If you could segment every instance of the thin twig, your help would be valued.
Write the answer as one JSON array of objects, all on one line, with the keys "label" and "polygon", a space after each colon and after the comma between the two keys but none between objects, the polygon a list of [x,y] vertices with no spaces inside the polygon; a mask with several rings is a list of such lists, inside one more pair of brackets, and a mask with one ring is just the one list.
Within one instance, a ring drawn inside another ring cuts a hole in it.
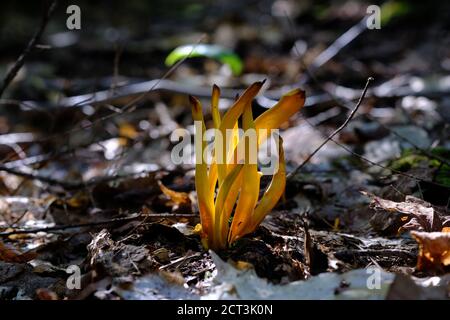
[{"label": "thin twig", "polygon": [[[318,55],[313,61],[310,66],[304,65],[307,72],[302,74],[300,80],[294,85],[297,87],[305,84],[314,73],[317,70],[337,55],[340,51],[354,40],[367,29],[367,18],[365,15],[360,21],[340,36],[329,46]],[[292,29],[296,26],[295,25],[286,12],[286,16],[290,24]],[[294,45],[294,49],[296,54],[300,57],[300,54],[296,45]]]},{"label": "thin twig", "polygon": [[175,64],[170,68],[166,72],[161,79],[159,79],[145,92],[141,94],[134,99],[133,99],[123,107],[123,111],[125,111],[144,99],[160,84],[160,82],[168,77],[183,63],[189,58],[196,48],[201,42],[203,42],[207,35],[203,34],[197,42],[192,48],[190,52],[182,59]]},{"label": "thin twig", "polygon": [[7,166],[0,165],[0,171],[15,175],[23,178],[33,180],[37,180],[46,183],[50,185],[57,185],[67,189],[79,189],[85,187],[87,183],[90,185],[94,183],[104,182],[108,182],[112,179],[118,178],[114,176],[102,177],[102,179],[93,179],[86,182],[78,182],[66,181],[53,178],[48,176],[42,175],[38,172],[34,170],[27,168],[30,171],[26,172],[20,169],[5,167]]},{"label": "thin twig", "polygon": [[10,84],[24,64],[27,57],[35,47],[37,43],[40,39],[49,21],[51,16],[55,9],[57,4],[57,0],[53,0],[48,7],[44,16],[38,29],[33,36],[24,50],[15,62],[13,66],[6,75],[3,80],[2,85],[0,88],[0,98],[4,92]]},{"label": "thin twig", "polygon": [[378,124],[384,129],[388,131],[400,139],[406,142],[425,156],[429,158],[437,160],[449,166],[450,166],[450,161],[445,158],[420,147],[413,141],[407,137],[404,136],[398,133],[397,131],[393,130],[388,126],[369,114],[365,114],[365,115],[368,119],[377,123]]},{"label": "thin twig", "polygon": [[[306,64],[301,56],[297,47],[294,43],[294,50],[299,58],[299,60],[305,70],[307,77],[304,78],[306,83],[310,78],[324,93],[330,97],[332,101],[343,107],[350,109],[350,101],[339,98],[325,88],[315,76],[313,71],[315,71],[319,68],[310,69]],[[355,152],[346,146],[331,138],[330,140],[351,154],[372,165],[415,180],[424,182],[448,189],[448,186],[424,179],[390,168],[384,166],[378,163],[374,162]],[[366,117],[376,122],[393,134],[399,138],[411,144],[415,148],[423,154],[431,158],[437,159],[443,163],[448,164],[448,162],[445,158],[441,157],[421,148],[409,139],[399,134],[398,133],[382,123],[377,119],[366,113]],[[289,174],[288,178],[292,178],[306,163],[313,156],[309,156],[293,173]],[[288,19],[292,28],[294,25],[287,15]],[[309,122],[306,118],[305,122]],[[321,145],[319,149],[323,146]]]},{"label": "thin twig", "polygon": [[193,258],[198,257],[201,255],[198,252],[191,255],[187,255],[174,260],[167,264],[160,267],[159,266],[159,270],[162,270],[173,267],[174,266],[180,267],[180,265]]},{"label": "thin twig", "polygon": [[60,185],[64,187],[71,188],[75,187],[79,184],[71,182],[67,181],[62,181],[46,176],[41,175],[37,172],[36,171],[31,169],[27,172],[23,171],[19,169],[6,167],[1,165],[0,167],[0,171],[1,171],[18,176],[19,176],[26,179],[37,180],[44,182],[49,184]]},{"label": "thin twig", "polygon": [[[297,85],[301,85],[306,83],[310,79],[323,91],[331,98],[331,100],[339,105],[350,109],[350,101],[338,97],[324,87],[316,77],[315,78],[314,72],[333,57],[344,47],[353,40],[366,29],[366,25],[367,17],[364,17],[363,19],[341,36],[329,47],[320,54],[313,62],[311,66],[307,66],[300,54],[296,44],[294,44],[294,50],[299,59],[300,62],[305,70],[304,76]],[[415,143],[406,137],[393,130],[374,117],[369,114],[364,115],[370,120],[375,122],[388,131],[400,139],[412,145],[416,149],[424,155],[432,159],[435,159],[450,166],[450,162],[446,159],[438,155],[432,153],[420,147]],[[286,15],[292,29],[296,26],[294,24],[287,14]],[[407,93],[412,95],[412,92]],[[425,93],[419,93],[423,95]]]},{"label": "thin twig", "polygon": [[304,244],[304,248],[303,248],[306,264],[308,267],[308,272],[311,273],[311,271],[313,263],[314,256],[313,251],[313,243],[310,232],[309,231],[309,226],[307,221],[303,217],[302,222],[303,220],[304,236],[304,241],[303,239]]},{"label": "thin twig", "polygon": [[[94,120],[88,124],[80,127],[75,127],[60,133],[53,134],[41,139],[41,141],[50,141],[56,138],[61,138],[61,136],[66,136],[91,128],[98,124],[102,123],[113,118],[122,116],[135,110],[132,108],[138,103],[144,99],[153,91],[171,74],[183,63],[190,57],[192,53],[199,44],[204,41],[206,35],[202,35],[194,46],[189,54],[183,58],[166,71],[162,78],[153,81],[151,87],[144,91],[139,93],[139,95],[124,106],[121,113],[114,112],[108,115],[99,118]],[[91,97],[85,99],[83,103],[88,101],[95,100],[95,93],[93,93]],[[5,157],[7,158],[0,162],[5,162],[11,159],[10,157]],[[29,146],[24,148],[25,150],[29,148]]]},{"label": "thin twig", "polygon": [[380,250],[372,249],[362,249],[358,250],[344,250],[333,253],[338,258],[350,257],[359,256],[365,256],[372,257],[370,256],[392,257],[397,257],[407,259],[415,259],[416,255],[406,250],[396,249],[378,249]]},{"label": "thin twig", "polygon": [[174,218],[178,217],[187,218],[198,217],[198,215],[194,214],[165,213],[154,213],[150,214],[137,214],[126,217],[112,219],[104,221],[76,224],[49,227],[30,229],[15,230],[7,232],[0,232],[0,237],[7,237],[12,235],[21,234],[28,234],[42,232],[47,232],[60,231],[69,229],[73,229],[87,227],[111,224],[130,221],[134,220],[141,217],[150,218],[165,218],[170,217]]},{"label": "thin twig", "polygon": [[294,177],[310,160],[319,150],[335,136],[347,126],[354,116],[359,108],[365,96],[368,89],[369,85],[374,79],[371,77],[369,77],[366,83],[363,91],[356,105],[342,125],[338,128],[319,145],[299,166],[292,172],[288,175],[288,179]]},{"label": "thin twig", "polygon": [[12,235],[21,234],[27,234],[43,232],[47,232],[60,231],[70,229],[80,228],[111,224],[129,221],[134,220],[141,217],[141,214],[136,214],[136,215],[125,217],[112,219],[104,221],[93,222],[89,223],[85,223],[66,225],[50,227],[39,228],[29,229],[16,230],[7,232],[0,232],[0,237],[8,237]]},{"label": "thin twig", "polygon": [[[209,86],[196,86],[167,79],[154,79],[148,81],[124,85],[116,86],[112,96],[111,89],[107,89],[75,96],[71,96],[63,98],[56,103],[40,101],[18,101],[6,99],[0,99],[0,105],[7,105],[9,104],[23,107],[29,109],[33,109],[47,111],[53,108],[63,108],[82,107],[86,105],[102,106],[122,101],[126,99],[130,99],[147,91],[149,87],[153,87],[156,82],[160,83],[152,89],[152,93],[158,91],[188,95],[192,95],[203,98],[211,98],[211,90]],[[445,97],[450,95],[447,91],[438,89],[419,91],[408,89],[395,94],[383,95],[377,95],[377,87],[375,87],[367,93],[366,97],[389,98],[401,98],[407,96],[424,96],[431,97],[436,96]],[[261,108],[271,108],[286,92],[287,88],[276,88],[267,90],[262,94],[256,97],[256,101]],[[304,107],[308,108],[313,106],[335,102],[340,106],[348,107],[343,102],[338,100],[339,95],[333,98],[331,93],[322,87],[318,87],[326,93],[308,96]],[[224,88],[221,92],[221,97],[227,99],[234,100],[237,94],[242,93],[241,89]],[[119,109],[115,108],[113,111],[117,113]],[[295,84],[289,87],[295,88]]]},{"label": "thin twig", "polygon": [[[112,175],[96,177],[85,181],[70,181],[57,179],[47,176],[41,174],[35,170],[31,170],[27,172],[15,168],[11,168],[0,165],[0,171],[7,172],[7,173],[22,177],[26,179],[35,180],[51,185],[58,186],[62,187],[68,190],[84,189],[100,183],[104,183],[114,181],[120,179],[129,177],[137,174],[138,173],[122,174]],[[153,171],[146,171],[139,173],[140,175],[145,173],[147,174],[155,172]]]},{"label": "thin twig", "polygon": [[120,59],[123,51],[123,47],[117,44],[115,46],[115,52],[113,72],[113,80],[111,84],[110,91],[111,89],[111,94],[114,94],[114,92],[117,87],[117,85],[119,77],[119,69]]},{"label": "thin twig", "polygon": [[[385,166],[379,163],[373,161],[357,153],[350,148],[343,144],[337,141],[336,139],[332,138],[331,141],[343,149],[350,154],[369,164],[391,172],[411,179],[423,182],[440,187],[444,188],[449,189],[449,187],[439,183],[429,180],[424,179],[398,170]],[[310,123],[308,119],[304,118],[305,122],[309,124],[314,130],[315,126],[311,123]],[[314,169],[312,172],[316,172]],[[332,172],[329,169],[328,172]],[[326,170],[321,172],[327,172]]]},{"label": "thin twig", "polygon": [[449,189],[449,187],[445,185],[432,181],[421,178],[401,171],[391,168],[385,166],[371,160],[355,152],[348,147],[333,139],[330,140],[354,156],[372,165],[389,171],[396,174],[415,180],[427,183],[433,185],[441,187],[447,189]]}]

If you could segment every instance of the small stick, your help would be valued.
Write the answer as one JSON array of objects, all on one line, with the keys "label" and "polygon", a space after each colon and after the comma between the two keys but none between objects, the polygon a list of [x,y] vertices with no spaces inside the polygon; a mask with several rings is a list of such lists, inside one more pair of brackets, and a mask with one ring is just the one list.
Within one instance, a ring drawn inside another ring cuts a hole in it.
[{"label": "small stick", "polygon": [[[127,174],[119,175],[121,174],[103,176],[95,177],[86,181],[68,181],[54,178],[40,174],[39,171],[33,170],[24,171],[16,168],[11,168],[1,165],[0,166],[0,171],[4,172],[21,177],[25,179],[34,180],[42,182],[47,184],[51,186],[59,186],[67,190],[72,190],[85,189],[100,183],[105,183],[129,177],[138,174],[136,173]],[[139,174],[149,174],[155,171],[144,171]]]},{"label": "small stick", "polygon": [[159,266],[159,270],[163,270],[177,265],[178,268],[180,265],[193,258],[200,256],[200,253],[195,253],[191,255],[187,255],[174,260],[167,264],[160,267]]},{"label": "small stick", "polygon": [[[115,112],[105,116],[98,118],[91,122],[86,125],[79,127],[75,127],[61,133],[52,134],[41,141],[50,141],[57,137],[65,136],[91,128],[100,123],[104,123],[106,121],[111,119],[134,111],[135,104],[136,104],[143,100],[164,81],[171,74],[187,59],[188,59],[195,48],[195,46],[199,45],[204,39],[207,35],[203,35],[198,41],[189,54],[175,64],[159,79],[152,81],[152,86],[139,94],[140,95],[133,99],[124,106],[121,113]],[[74,106],[79,105],[82,103],[92,103],[95,99],[96,93],[92,93],[85,98],[84,101],[75,104]],[[107,94],[110,95],[110,91],[108,89]],[[29,148],[27,147],[23,150],[25,151]],[[5,160],[4,161],[10,160],[10,157]]]},{"label": "small stick", "polygon": [[356,105],[342,125],[338,128],[319,145],[299,166],[292,172],[288,175],[288,179],[290,179],[296,175],[311,159],[323,146],[331,140],[341,131],[345,128],[352,119],[356,113],[360,106],[367,92],[369,85],[374,79],[371,77],[369,77],[366,83],[363,91]]},{"label": "small stick", "polygon": [[182,217],[186,218],[195,217],[199,216],[195,214],[189,214],[167,213],[156,213],[154,214],[136,214],[131,216],[96,222],[75,224],[58,226],[50,227],[39,228],[24,230],[16,230],[8,232],[0,232],[0,237],[7,237],[11,235],[20,234],[26,234],[42,232],[59,231],[63,230],[94,226],[110,224],[129,221],[142,217],[158,218],[165,217]]},{"label": "small stick", "polygon": [[416,255],[406,250],[396,249],[362,249],[358,250],[344,250],[336,252],[335,255],[340,257],[363,256],[367,256],[371,257],[372,256],[395,257],[399,257],[409,259],[415,259]]},{"label": "small stick", "polygon": [[[365,15],[360,21],[349,29],[343,34],[336,39],[331,45],[324,50],[314,59],[312,63],[308,66],[304,63],[303,59],[299,59],[307,71],[305,72],[295,86],[301,86],[308,82],[311,77],[315,81],[314,72],[316,71],[325,64],[338,54],[340,51],[354,40],[367,29],[367,19],[368,19]],[[295,29],[295,25],[292,20],[289,16],[287,12],[284,13],[290,25],[292,31]],[[295,43],[294,46],[295,53],[298,57],[302,57]],[[295,37],[293,31],[291,37]]]},{"label": "small stick", "polygon": [[311,273],[313,262],[314,257],[313,252],[313,244],[311,236],[309,231],[309,227],[308,223],[305,218],[304,220],[303,218],[304,238],[304,253],[306,265],[308,266],[308,272]]},{"label": "small stick", "polygon": [[63,230],[94,226],[110,224],[115,223],[128,221],[136,219],[142,216],[138,214],[132,216],[112,219],[110,220],[87,223],[84,223],[68,225],[57,226],[51,227],[37,228],[25,230],[16,230],[8,232],[1,232],[0,237],[8,237],[12,235],[21,234],[26,234],[42,232],[59,231]]},{"label": "small stick", "polygon": [[332,143],[333,142],[340,147],[354,156],[372,165],[389,171],[396,174],[415,180],[427,183],[433,185],[448,189],[449,189],[449,187],[440,183],[429,180],[424,179],[395,169],[384,166],[379,163],[373,161],[355,152],[348,147],[343,144],[342,144],[334,139],[331,139]]},{"label": "small stick", "polygon": [[381,127],[385,129],[400,139],[410,144],[411,145],[421,153],[429,158],[438,160],[439,161],[449,166],[450,166],[450,161],[443,157],[433,153],[419,146],[413,141],[407,137],[404,136],[393,130],[388,126],[381,122],[377,119],[369,114],[364,115],[370,120],[378,123]]},{"label": "small stick", "polygon": [[12,67],[6,75],[3,80],[2,86],[0,88],[0,98],[4,92],[10,84],[24,64],[27,57],[35,47],[37,43],[41,37],[49,21],[51,16],[55,9],[57,4],[57,0],[53,0],[49,6],[44,16],[38,29],[35,33],[22,53],[18,58]]}]

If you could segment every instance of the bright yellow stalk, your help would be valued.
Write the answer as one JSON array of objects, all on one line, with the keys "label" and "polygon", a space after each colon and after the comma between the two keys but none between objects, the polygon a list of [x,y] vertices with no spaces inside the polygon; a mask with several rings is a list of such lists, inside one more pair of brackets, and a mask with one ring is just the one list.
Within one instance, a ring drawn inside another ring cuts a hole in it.
[{"label": "bright yellow stalk", "polygon": [[[271,130],[278,128],[303,107],[305,102],[305,92],[299,89],[295,89],[282,96],[279,102],[258,117],[254,121],[258,138],[258,147],[267,137]],[[234,163],[230,163],[228,171],[234,169],[235,164],[239,162],[237,155],[238,146],[235,150],[233,156],[235,160]]]},{"label": "bright yellow stalk", "polygon": [[217,165],[215,161],[215,159],[213,159],[209,170],[209,189],[213,191],[213,194],[216,189],[217,182],[218,178]]},{"label": "bright yellow stalk", "polygon": [[237,165],[242,168],[233,183],[231,188],[226,198],[222,212],[222,219],[223,223],[221,229],[221,235],[220,235],[222,239],[228,239],[228,235],[230,227],[228,222],[232,214],[233,208],[235,207],[236,201],[238,197],[242,183],[242,179],[243,173],[242,166]]},{"label": "bright yellow stalk", "polygon": [[212,95],[211,102],[211,110],[214,126],[215,129],[219,129],[221,123],[221,119],[219,109],[219,108],[220,89],[217,85],[213,85]]},{"label": "bright yellow stalk", "polygon": [[[238,165],[229,173],[220,187],[218,194],[216,198],[215,207],[215,220],[214,231],[216,235],[219,235],[218,243],[220,247],[225,247],[227,239],[226,236],[228,233],[229,226],[228,225],[228,220],[232,211],[230,209],[229,214],[224,214],[223,212],[225,209],[225,204],[228,202],[230,193],[233,193],[232,188],[237,179],[238,176],[241,172],[243,165]],[[239,187],[234,189],[239,190]]]},{"label": "bright yellow stalk", "polygon": [[[216,85],[213,85],[212,95],[211,102],[211,111],[215,130],[219,130],[221,122],[221,119],[219,109],[220,88]],[[214,153],[213,158],[211,164],[209,172],[209,187],[212,192],[213,197],[215,192],[218,176],[218,169]]]},{"label": "bright yellow stalk", "polygon": [[239,142],[239,130],[237,121],[232,131],[231,138],[230,136],[231,144],[231,145],[228,151],[227,156],[227,173],[231,172],[233,170],[234,166],[233,164],[237,163],[237,159],[235,157],[235,151],[237,146]]},{"label": "bright yellow stalk", "polygon": [[288,121],[290,117],[299,111],[303,106],[305,102],[305,92],[299,89],[295,89],[282,96],[280,100],[277,104],[266,111],[255,119],[255,126],[257,130],[258,134],[258,144],[262,143],[267,137],[267,133],[270,133],[270,129],[271,130],[278,128],[284,123]]},{"label": "bright yellow stalk", "polygon": [[282,144],[282,140],[279,136],[279,164],[277,172],[273,176],[270,184],[267,188],[259,203],[256,207],[252,216],[242,235],[253,232],[257,227],[264,219],[267,214],[274,208],[283,194],[285,189],[286,181],[286,169],[285,165],[284,152]]},{"label": "bright yellow stalk", "polygon": [[[251,102],[261,88],[264,82],[257,82],[250,86],[234,103],[221,119],[218,107],[220,92],[218,86],[213,87],[211,106],[211,111],[215,129],[219,130],[221,137],[215,137],[213,153],[213,161],[209,169],[203,159],[198,159],[196,166],[195,182],[197,193],[202,228],[201,229],[202,243],[215,250],[224,248],[246,234],[253,232],[275,206],[284,192],[286,181],[286,171],[282,141],[279,145],[279,160],[278,169],[261,199],[258,203],[261,176],[258,170],[256,158],[259,145],[267,138],[270,131],[277,128],[286,121],[304,105],[306,95],[300,90],[294,90],[283,96],[277,104],[254,120],[252,114]],[[206,131],[200,102],[191,96],[193,120],[200,122],[200,136]],[[196,144],[196,157],[201,158],[206,148],[206,142],[202,140]],[[240,141],[238,129],[238,121],[241,116],[244,136]],[[230,225],[230,220],[236,203],[236,208]],[[218,188],[217,197],[215,193],[217,184]],[[231,129],[231,135],[226,134]]]},{"label": "bright yellow stalk", "polygon": [[[207,163],[203,157],[204,151],[206,148],[206,141],[202,138],[201,139],[201,153],[197,150],[198,146],[196,144],[196,156],[195,185],[197,192],[197,196],[203,232],[208,236],[211,242],[214,235],[212,231],[214,206],[213,198],[210,193],[214,192],[209,188]],[[206,130],[200,101],[191,96],[189,98],[192,105],[192,113],[194,121],[198,121],[202,123],[201,132],[195,132],[202,137],[204,133]],[[197,157],[200,156],[200,159]]]},{"label": "bright yellow stalk", "polygon": [[[251,140],[249,137],[248,143],[245,138],[241,140],[244,144],[245,154],[243,170],[243,181],[240,194],[235,213],[233,218],[229,236],[229,242],[232,243],[242,232],[245,228],[247,222],[251,216],[258,200],[260,185],[260,175],[258,172],[256,159],[252,159],[250,150],[252,146]],[[242,121],[244,131],[244,135],[247,130],[255,130],[255,126],[252,114],[252,108],[250,102],[245,108]]]},{"label": "bright yellow stalk", "polygon": [[225,140],[221,147],[221,150],[216,149],[217,153],[216,154],[217,163],[218,167],[219,185],[222,183],[226,176],[227,170],[226,156],[230,146],[225,138],[227,129],[231,129],[234,128],[239,118],[242,114],[246,105],[250,104],[253,99],[258,93],[264,83],[265,82],[256,82],[249,87],[237,100],[230,108],[225,114],[222,119],[220,126],[220,131]]}]

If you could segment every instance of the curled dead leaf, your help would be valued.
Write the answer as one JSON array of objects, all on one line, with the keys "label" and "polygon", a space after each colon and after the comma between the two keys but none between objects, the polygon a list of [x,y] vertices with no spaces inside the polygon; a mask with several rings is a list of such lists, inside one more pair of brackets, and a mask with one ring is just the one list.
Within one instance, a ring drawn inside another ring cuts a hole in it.
[{"label": "curled dead leaf", "polygon": [[446,213],[445,209],[433,206],[429,203],[423,200],[407,195],[404,202],[397,202],[384,199],[368,193],[363,193],[371,198],[371,208],[375,210],[375,214],[371,220],[371,224],[375,229],[379,229],[384,232],[391,230],[399,233],[411,230],[433,232],[438,232],[446,227],[450,227],[450,218]]},{"label": "curled dead leaf", "polygon": [[129,245],[122,242],[114,241],[108,230],[104,229],[94,235],[92,240],[87,247],[88,251],[88,260],[91,266],[100,274],[105,274],[109,276],[126,276],[134,274],[138,274],[152,271],[156,268],[157,264],[153,259],[148,249],[144,246]]},{"label": "curled dead leaf", "polygon": [[76,194],[69,198],[65,201],[65,204],[69,205],[72,208],[86,208],[89,204],[91,201],[89,195],[84,192],[77,192]]},{"label": "curled dead leaf", "polygon": [[188,193],[175,191],[170,189],[163,185],[161,181],[158,181],[158,184],[161,190],[174,204],[179,206],[182,205],[190,205],[191,201]]},{"label": "curled dead leaf", "polygon": [[45,288],[40,288],[36,290],[36,295],[37,299],[42,300],[59,300],[58,295],[54,292],[49,289]]},{"label": "curled dead leaf", "polygon": [[137,138],[139,134],[135,127],[131,124],[127,123],[122,123],[119,128],[119,135],[122,137],[129,138],[127,139],[133,140]]},{"label": "curled dead leaf", "polygon": [[1,242],[0,243],[0,261],[10,262],[21,263],[27,262],[35,258],[37,253],[33,252],[29,252],[21,253],[17,251],[14,249],[6,247],[6,245]]},{"label": "curled dead leaf", "polygon": [[419,243],[419,253],[417,265],[417,269],[423,271],[428,270],[443,271],[445,267],[450,266],[450,233],[446,232],[425,232],[411,231],[411,235]]}]

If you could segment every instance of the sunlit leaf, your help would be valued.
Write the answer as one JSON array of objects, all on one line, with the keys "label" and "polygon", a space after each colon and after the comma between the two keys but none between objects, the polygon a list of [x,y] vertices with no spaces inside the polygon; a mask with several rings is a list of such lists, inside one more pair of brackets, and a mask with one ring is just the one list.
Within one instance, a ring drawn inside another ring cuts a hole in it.
[{"label": "sunlit leaf", "polygon": [[191,44],[177,47],[166,57],[165,63],[167,66],[171,66],[183,59],[187,58],[200,57],[204,57],[214,59],[220,62],[229,66],[232,71],[234,75],[239,75],[242,73],[243,65],[242,61],[239,56],[230,50],[221,46],[217,45],[201,44]]},{"label": "sunlit leaf", "polygon": [[433,270],[442,271],[444,267],[450,266],[450,233],[446,232],[424,232],[412,231],[411,234],[418,243],[419,245],[419,253],[417,267],[420,270]]},{"label": "sunlit leaf", "polygon": [[157,181],[161,191],[172,201],[176,204],[179,205],[183,205],[188,204],[191,202],[188,194],[184,192],[178,192],[170,189],[163,185],[161,181]]},{"label": "sunlit leaf", "polygon": [[36,258],[36,253],[32,252],[28,252],[22,253],[12,248],[9,248],[4,244],[0,241],[0,261],[11,262],[20,263],[24,263],[33,259]]}]

